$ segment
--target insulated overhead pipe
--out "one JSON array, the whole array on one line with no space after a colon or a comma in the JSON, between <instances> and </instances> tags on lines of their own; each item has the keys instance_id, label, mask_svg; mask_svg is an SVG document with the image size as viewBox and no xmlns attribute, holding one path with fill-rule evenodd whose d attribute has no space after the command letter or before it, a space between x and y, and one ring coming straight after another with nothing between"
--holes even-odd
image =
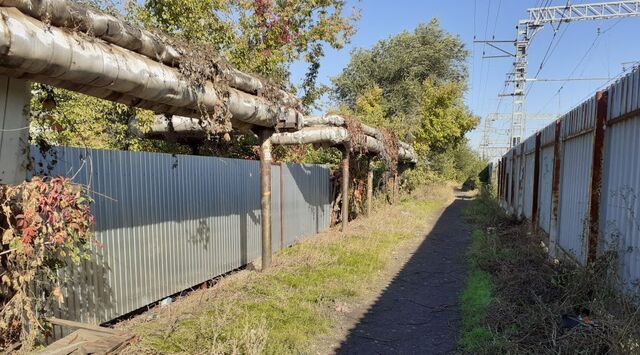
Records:
<instances>
[{"instance_id":1,"label":"insulated overhead pipe","mask_svg":"<svg viewBox=\"0 0 640 355\"><path fill-rule=\"evenodd\" d=\"M192 117L202 117L203 113L220 112L227 109L234 120L257 126L272 127L279 125L297 129L303 115L294 109L277 105L267 99L228 87L225 94L210 81L206 81L197 87L177 69L160 63L142 55L100 40L88 39L73 32L50 26L13 8L0 7L0 67L3 75L37 81L73 90L81 93L152 110L159 113L168 112L167 107L179 108Z\"/></svg>"}]
</instances>

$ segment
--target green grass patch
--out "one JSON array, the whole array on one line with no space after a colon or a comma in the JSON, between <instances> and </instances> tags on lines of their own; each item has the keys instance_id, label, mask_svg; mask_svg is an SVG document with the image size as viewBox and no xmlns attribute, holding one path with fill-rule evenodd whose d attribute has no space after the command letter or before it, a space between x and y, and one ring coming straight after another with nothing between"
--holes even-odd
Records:
<instances>
[{"instance_id":1,"label":"green grass patch","mask_svg":"<svg viewBox=\"0 0 640 355\"><path fill-rule=\"evenodd\" d=\"M278 253L274 258L274 267L266 273L244 272L224 280L215 288L196 292L175 302L160 313L158 319L133 326L133 332L139 336L140 341L132 350L142 352L165 353L260 353L277 354L310 352L312 341L321 334L326 334L337 321L337 315L360 296L390 262L393 251L403 243L419 235L426 227L425 218L443 205L444 200L428 201L409 198L394 206L383 207L370 218L363 218L353 222L347 235L334 231L308 240Z\"/></svg>"},{"instance_id":2,"label":"green grass patch","mask_svg":"<svg viewBox=\"0 0 640 355\"><path fill-rule=\"evenodd\" d=\"M461 305L463 320L462 332L460 343L463 349L468 352L475 353L481 352L487 343L491 342L493 338L491 331L485 324L485 319L487 315L493 299L491 277L489 273L481 270L479 266L483 259L491 256L491 253L487 247L487 239L484 233L477 229L472 232L471 239L471 243L467 255L467 259L471 269L466 284L461 300Z\"/></svg>"}]
</instances>

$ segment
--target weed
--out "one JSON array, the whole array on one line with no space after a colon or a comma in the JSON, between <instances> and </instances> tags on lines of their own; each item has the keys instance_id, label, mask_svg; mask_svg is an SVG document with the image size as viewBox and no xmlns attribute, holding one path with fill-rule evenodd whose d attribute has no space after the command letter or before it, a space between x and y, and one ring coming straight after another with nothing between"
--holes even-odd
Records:
<instances>
[{"instance_id":1,"label":"weed","mask_svg":"<svg viewBox=\"0 0 640 355\"><path fill-rule=\"evenodd\" d=\"M484 344L490 341L492 337L491 332L484 324L491 303L493 299L492 293L491 276L487 272L480 270L481 260L487 258L486 237L482 231L475 229L471 236L471 244L467 253L467 259L471 269L469 276L468 275L466 286L461 298L461 306L463 318L462 333L460 343L465 351L474 353L481 349Z\"/></svg>"},{"instance_id":2,"label":"weed","mask_svg":"<svg viewBox=\"0 0 640 355\"><path fill-rule=\"evenodd\" d=\"M615 253L605 253L595 262L585 267L577 267L561 262L551 262L543 246L546 241L545 236L531 232L528 225L508 218L500 211L495 210L497 204L485 195L477 199L466 212L479 229L472 234L473 241L468 253L472 270L463 301L463 333L460 345L467 351L484 354L505 353L557 354L562 353L630 354L640 353L640 310L637 304L620 292L622 288L617 276L617 259ZM579 326L571 327L563 325L563 316L582 316L586 321ZM480 292L487 287L492 292L488 311L482 308L485 293Z\"/></svg>"}]
</instances>

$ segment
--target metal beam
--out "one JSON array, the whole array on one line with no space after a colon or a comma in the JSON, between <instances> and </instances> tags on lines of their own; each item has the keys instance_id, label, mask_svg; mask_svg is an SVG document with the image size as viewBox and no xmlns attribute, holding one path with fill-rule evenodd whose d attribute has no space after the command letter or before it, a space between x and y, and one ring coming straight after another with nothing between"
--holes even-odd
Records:
<instances>
[{"instance_id":1,"label":"metal beam","mask_svg":"<svg viewBox=\"0 0 640 355\"><path fill-rule=\"evenodd\" d=\"M635 0L631 1L626 1L608 2L585 4L578 4L561 6L534 8L528 9L529 18L520 22L529 26L541 26L548 23L557 23L584 20L612 19L633 16L640 16L640 0Z\"/></svg>"}]
</instances>

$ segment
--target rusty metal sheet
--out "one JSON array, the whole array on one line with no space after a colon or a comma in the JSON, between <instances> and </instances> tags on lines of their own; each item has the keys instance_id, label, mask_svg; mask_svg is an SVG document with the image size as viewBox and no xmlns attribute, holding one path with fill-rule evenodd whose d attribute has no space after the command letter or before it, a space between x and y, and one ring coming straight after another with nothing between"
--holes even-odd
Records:
<instances>
[{"instance_id":1,"label":"rusty metal sheet","mask_svg":"<svg viewBox=\"0 0 640 355\"><path fill-rule=\"evenodd\" d=\"M532 218L533 196L533 185L535 164L535 152L533 152L525 155L524 183L523 199L524 203L523 206L524 210L523 213L526 218Z\"/></svg>"},{"instance_id":2,"label":"rusty metal sheet","mask_svg":"<svg viewBox=\"0 0 640 355\"><path fill-rule=\"evenodd\" d=\"M640 116L636 116L630 119L621 121L610 126L605 131L605 143L603 163L603 177L601 195L600 218L600 232L601 238L599 248L600 252L608 250L617 251L619 259L619 270L621 278L632 291L635 285L640 284L640 161L636 154L640 149ZM610 108L610 112L624 112L619 108ZM618 105L619 101L613 100L614 105ZM636 285L635 291L639 292Z\"/></svg>"},{"instance_id":3,"label":"rusty metal sheet","mask_svg":"<svg viewBox=\"0 0 640 355\"><path fill-rule=\"evenodd\" d=\"M552 122L541 130L541 144L542 146L546 146L550 144L553 144L555 137L555 122Z\"/></svg>"},{"instance_id":4,"label":"rusty metal sheet","mask_svg":"<svg viewBox=\"0 0 640 355\"><path fill-rule=\"evenodd\" d=\"M539 186L539 201L538 224L546 233L550 233L551 209L551 197L554 159L554 146L548 146L541 149Z\"/></svg>"},{"instance_id":5,"label":"rusty metal sheet","mask_svg":"<svg viewBox=\"0 0 640 355\"><path fill-rule=\"evenodd\" d=\"M534 152L535 148L536 140L536 134L533 134L524 141L523 145L525 154L528 154Z\"/></svg>"},{"instance_id":6,"label":"rusty metal sheet","mask_svg":"<svg viewBox=\"0 0 640 355\"><path fill-rule=\"evenodd\" d=\"M584 264L586 260L585 247L586 226L588 219L593 145L593 132L587 134L583 134L563 142L562 153L559 199L559 229L558 242L560 247L574 257L578 263Z\"/></svg>"},{"instance_id":7,"label":"rusty metal sheet","mask_svg":"<svg viewBox=\"0 0 640 355\"><path fill-rule=\"evenodd\" d=\"M608 100L608 120L614 120L626 115L632 114L640 108L640 68L636 68L634 71L619 79L607 89L609 93Z\"/></svg>"}]
</instances>

